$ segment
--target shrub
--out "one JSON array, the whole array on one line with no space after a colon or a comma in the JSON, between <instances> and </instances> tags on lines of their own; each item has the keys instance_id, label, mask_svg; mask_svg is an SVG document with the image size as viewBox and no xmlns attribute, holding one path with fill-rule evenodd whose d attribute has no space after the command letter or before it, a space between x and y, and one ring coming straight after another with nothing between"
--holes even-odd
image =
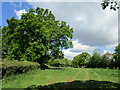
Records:
<instances>
[{"instance_id":1,"label":"shrub","mask_svg":"<svg viewBox=\"0 0 120 90\"><path fill-rule=\"evenodd\" d=\"M66 67L71 66L71 61L65 58L60 58L62 59L51 59L48 61L48 65L56 67Z\"/></svg>"},{"instance_id":2,"label":"shrub","mask_svg":"<svg viewBox=\"0 0 120 90\"><path fill-rule=\"evenodd\" d=\"M1 65L0 65L2 68L2 76L3 78L7 76L19 74L27 72L34 69L40 68L40 64L39 64L35 62L22 61L18 61L12 60L14 61L7 60L3 60L5 61L0 62Z\"/></svg>"}]
</instances>

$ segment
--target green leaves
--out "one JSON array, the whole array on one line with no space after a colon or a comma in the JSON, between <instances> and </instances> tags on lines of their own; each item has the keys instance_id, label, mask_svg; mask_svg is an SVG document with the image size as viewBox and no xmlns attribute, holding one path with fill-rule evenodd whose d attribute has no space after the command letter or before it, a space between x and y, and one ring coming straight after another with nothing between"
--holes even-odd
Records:
<instances>
[{"instance_id":1,"label":"green leaves","mask_svg":"<svg viewBox=\"0 0 120 90\"><path fill-rule=\"evenodd\" d=\"M89 53L85 52L82 53L74 57L74 59L72 61L73 67L80 67L86 65L86 62L87 64L90 58L91 57Z\"/></svg>"},{"instance_id":2,"label":"green leaves","mask_svg":"<svg viewBox=\"0 0 120 90\"><path fill-rule=\"evenodd\" d=\"M28 10L30 11L24 14L23 13L20 20L18 20L13 17L12 18L7 20L8 26L6 26L2 28L3 34L3 58L9 57L7 58L11 59L24 60L33 61L37 61L41 64L48 59L49 56L56 58L62 58L63 56L62 49L64 48L66 49L73 46L71 41L72 37L73 29L63 21L56 20L55 17L49 9L45 9L37 7L35 10L31 8Z\"/></svg>"},{"instance_id":3,"label":"green leaves","mask_svg":"<svg viewBox=\"0 0 120 90\"><path fill-rule=\"evenodd\" d=\"M117 44L119 45L115 47L114 60L115 58L115 67L119 68L120 70L120 44Z\"/></svg>"},{"instance_id":4,"label":"green leaves","mask_svg":"<svg viewBox=\"0 0 120 90\"><path fill-rule=\"evenodd\" d=\"M65 58L61 58L63 59L50 59L48 62L48 63L50 66L59 67L64 67L71 66L71 61Z\"/></svg>"}]
</instances>

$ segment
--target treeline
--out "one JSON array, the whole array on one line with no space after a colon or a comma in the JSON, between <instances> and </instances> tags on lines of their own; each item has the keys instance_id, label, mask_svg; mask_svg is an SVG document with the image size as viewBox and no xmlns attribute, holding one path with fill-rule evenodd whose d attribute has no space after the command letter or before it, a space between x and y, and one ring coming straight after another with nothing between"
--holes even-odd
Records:
<instances>
[{"instance_id":1,"label":"treeline","mask_svg":"<svg viewBox=\"0 0 120 90\"><path fill-rule=\"evenodd\" d=\"M106 53L102 55L100 52L96 51L92 54L94 55L90 55L88 52L84 52L74 57L74 59L72 61L72 66L75 67L81 67L96 68L119 68L120 70L120 43L117 47L116 45L115 52L116 53L112 53L106 52Z\"/></svg>"},{"instance_id":2,"label":"treeline","mask_svg":"<svg viewBox=\"0 0 120 90\"><path fill-rule=\"evenodd\" d=\"M48 63L50 66L61 67L72 67L79 68L83 67L88 68L112 68L110 69L116 68L120 69L120 52L119 54L120 50L120 43L115 49L115 53L111 53L107 52L104 54L103 54L98 50L97 49L95 50L94 51L93 55L91 55L87 52L84 52L74 57L73 60L69 60L65 58L56 59L52 59L48 61Z\"/></svg>"},{"instance_id":3,"label":"treeline","mask_svg":"<svg viewBox=\"0 0 120 90\"><path fill-rule=\"evenodd\" d=\"M113 64L112 60L113 62L113 60L112 56L113 58L112 54L111 54L107 52L106 54L102 55L99 54L101 53L96 52L95 51L93 55L91 55L87 52L83 52L83 53L76 56L74 58L72 61L72 66L75 67L83 67L98 68L103 68L110 67L110 63L112 62L112 65Z\"/></svg>"}]
</instances>

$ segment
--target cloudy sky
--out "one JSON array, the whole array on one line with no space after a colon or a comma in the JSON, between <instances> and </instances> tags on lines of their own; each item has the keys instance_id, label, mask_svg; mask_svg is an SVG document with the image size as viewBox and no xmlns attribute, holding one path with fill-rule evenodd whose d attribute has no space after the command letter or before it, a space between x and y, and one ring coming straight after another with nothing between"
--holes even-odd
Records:
<instances>
[{"instance_id":1,"label":"cloudy sky","mask_svg":"<svg viewBox=\"0 0 120 90\"><path fill-rule=\"evenodd\" d=\"M27 12L29 8L33 8L40 7L45 9L47 8L52 11L54 15L55 15L57 20L64 21L66 21L74 30L73 37L72 41L74 46L73 47L72 49L63 50L64 53L67 58L72 60L73 57L83 52L88 52L92 54L94 49L101 49L104 53L107 51L113 53L114 51L115 46L118 44L118 12L116 11L112 11L107 8L106 10L102 10L102 8L100 4L102 2L93 2L96 0L91 0L91 2L83 2L83 0L80 1L82 2L59 2L52 2L52 0L49 1L51 2L30 2L30 0L26 0L26 2L2 2L2 26L3 26L7 25L6 20L7 18L11 18L13 16L16 18L20 19L20 15ZM45 1L47 0L43 0Z\"/></svg>"}]
</instances>

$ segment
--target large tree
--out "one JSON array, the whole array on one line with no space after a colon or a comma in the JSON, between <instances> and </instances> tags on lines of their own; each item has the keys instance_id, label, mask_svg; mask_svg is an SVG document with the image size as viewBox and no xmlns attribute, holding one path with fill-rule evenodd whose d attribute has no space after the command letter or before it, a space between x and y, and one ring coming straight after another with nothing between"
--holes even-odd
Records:
<instances>
[{"instance_id":1,"label":"large tree","mask_svg":"<svg viewBox=\"0 0 120 90\"><path fill-rule=\"evenodd\" d=\"M63 57L62 49L66 49L73 46L71 41L72 37L73 29L63 21L56 20L55 17L52 12L47 9L45 9L37 7L35 10L31 8L27 13L21 15L21 19L20 20L16 19L13 16L11 19L7 19L8 26L3 27L2 30L3 34L2 38L3 42L2 41L3 47L3 52L2 50L3 58L7 58L11 60L13 59L16 60L21 60L36 61L40 63L41 64L45 63L46 60L51 57L51 56L55 58L59 58Z\"/></svg>"}]
</instances>

